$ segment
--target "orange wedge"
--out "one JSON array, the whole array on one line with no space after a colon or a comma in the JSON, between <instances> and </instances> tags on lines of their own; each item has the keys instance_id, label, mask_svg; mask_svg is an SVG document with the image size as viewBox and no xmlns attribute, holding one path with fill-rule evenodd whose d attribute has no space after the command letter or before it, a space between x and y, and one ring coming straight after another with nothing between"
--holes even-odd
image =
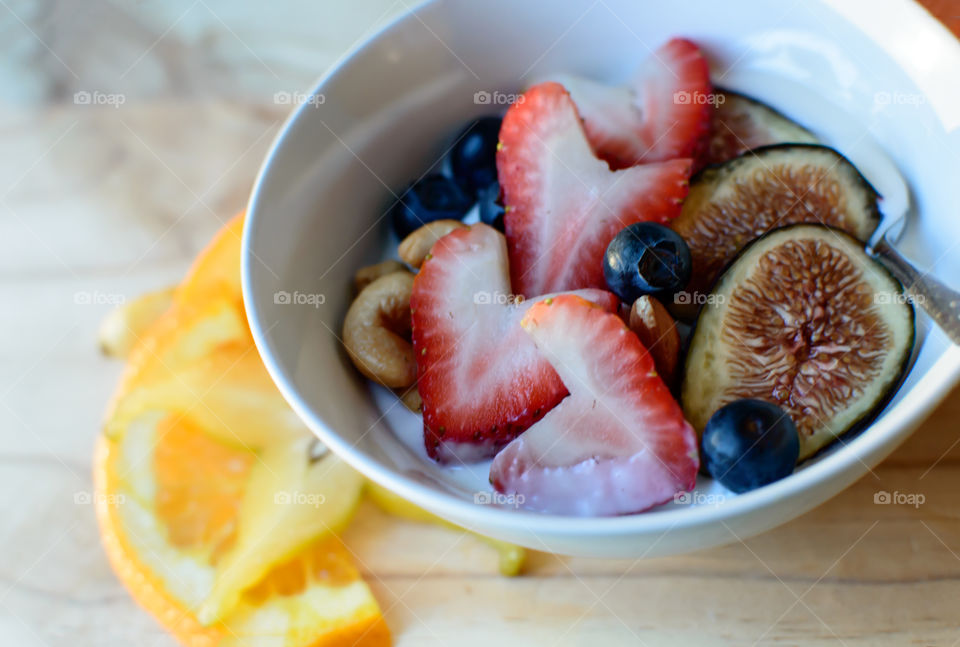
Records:
<instances>
[{"instance_id":1,"label":"orange wedge","mask_svg":"<svg viewBox=\"0 0 960 647\"><path fill-rule=\"evenodd\" d=\"M142 419L129 428L121 441L100 438L95 459L97 512L103 544L112 567L133 597L182 643L190 647L267 646L389 646L389 633L377 604L336 535L329 532L296 548L292 555L274 561L259 580L239 593L232 610L220 620L204 625L198 618L198 611L215 588L220 564L238 544L239 519L250 475L258 459L254 453L219 443L185 420L169 416L156 423ZM339 460L330 453L318 462ZM259 530L269 537L271 528ZM303 492L289 495L308 497Z\"/></svg>"},{"instance_id":2,"label":"orange wedge","mask_svg":"<svg viewBox=\"0 0 960 647\"><path fill-rule=\"evenodd\" d=\"M390 645L390 636L378 606L336 534L351 518L364 489L363 479L333 454L323 451L279 395L259 359L246 324L239 287L241 217L228 223L195 262L184 282L172 292L131 306L107 328L108 347L122 354L130 345L127 369L111 404L95 456L97 511L103 543L112 566L134 598L184 644L192 647Z\"/></svg>"},{"instance_id":3,"label":"orange wedge","mask_svg":"<svg viewBox=\"0 0 960 647\"><path fill-rule=\"evenodd\" d=\"M183 364L202 357L219 346L231 343L245 344L249 343L249 332L244 315L240 285L240 238L244 218L239 215L229 221L197 257L184 280L173 292L170 306L154 320L126 321L128 332L136 339L129 353L127 366L115 399L136 386L148 384L151 380L173 377ZM122 325L114 323L114 329Z\"/></svg>"},{"instance_id":4,"label":"orange wedge","mask_svg":"<svg viewBox=\"0 0 960 647\"><path fill-rule=\"evenodd\" d=\"M242 309L242 298L240 278L241 252L241 239L243 230L244 216L242 212L229 220L197 257L177 291L175 299L179 304L187 306L200 303L210 296L232 298Z\"/></svg>"},{"instance_id":5,"label":"orange wedge","mask_svg":"<svg viewBox=\"0 0 960 647\"><path fill-rule=\"evenodd\" d=\"M98 334L101 350L107 355L119 358L125 358L137 343L143 332L159 318L172 304L175 288L166 288L144 294L112 311L104 318Z\"/></svg>"},{"instance_id":6,"label":"orange wedge","mask_svg":"<svg viewBox=\"0 0 960 647\"><path fill-rule=\"evenodd\" d=\"M246 321L240 288L240 246L243 218L237 215L227 223L195 260L184 280L173 292L169 307L151 322L144 314L155 307L149 298L142 304L138 299L116 315L108 330L109 337L99 340L104 347L122 346L125 334L135 338L120 385L108 406L104 432L113 439L134 419L152 411L178 411L192 416L209 432L226 442L257 450L274 441L284 441L309 432L287 405L271 380L257 353Z\"/></svg>"}]
</instances>

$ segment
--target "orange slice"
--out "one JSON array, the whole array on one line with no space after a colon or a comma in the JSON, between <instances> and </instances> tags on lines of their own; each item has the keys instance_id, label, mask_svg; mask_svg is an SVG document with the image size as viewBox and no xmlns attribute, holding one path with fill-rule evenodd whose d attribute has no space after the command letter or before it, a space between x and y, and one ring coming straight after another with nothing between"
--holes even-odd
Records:
<instances>
[{"instance_id":1,"label":"orange slice","mask_svg":"<svg viewBox=\"0 0 960 647\"><path fill-rule=\"evenodd\" d=\"M98 338L101 349L106 355L119 358L125 358L137 343L140 337L172 304L175 288L166 288L146 293L110 312L104 319L98 332Z\"/></svg>"},{"instance_id":2,"label":"orange slice","mask_svg":"<svg viewBox=\"0 0 960 647\"><path fill-rule=\"evenodd\" d=\"M232 609L218 620L203 625L198 612L216 589L223 565L243 543L242 512L259 458L255 453L220 443L184 418L166 417L159 421L137 420L118 441L100 437L95 458L97 512L103 543L111 564L133 597L182 643L191 647L279 645L287 646L390 645L389 633L376 602L336 535L329 531L314 539L281 517L292 514L282 509L277 527L257 528L257 538L266 538L262 555L243 550L263 575L251 585L237 592ZM323 516L327 502L304 490L279 493L316 505L315 516ZM328 473L338 470L339 459L328 453L310 469ZM302 535L286 554L279 545L289 532ZM340 507L353 507L363 483L356 475L354 503L348 491ZM265 497L283 507L292 503L272 492ZM233 561L234 569L244 569L244 563ZM349 490L349 482L338 486Z\"/></svg>"},{"instance_id":3,"label":"orange slice","mask_svg":"<svg viewBox=\"0 0 960 647\"><path fill-rule=\"evenodd\" d=\"M119 316L128 315L124 321L110 324L114 329L125 327L135 341L129 352L127 365L118 390L108 409L108 420L115 418L115 411L123 406L122 398L140 387L145 387L159 381L176 379L177 374L186 366L223 346L232 344L252 348L252 343L243 308L240 286L240 239L243 223L242 214L229 221L197 257L184 280L173 292L170 306L151 322L146 317L147 306L134 307L120 312ZM140 312L145 316L137 320L133 315ZM108 428L106 433L111 434L116 430Z\"/></svg>"},{"instance_id":4,"label":"orange slice","mask_svg":"<svg viewBox=\"0 0 960 647\"><path fill-rule=\"evenodd\" d=\"M131 307L117 317L108 336L121 354L131 342L128 367L113 399L95 457L97 512L103 543L114 570L136 600L184 644L192 647L390 645L390 636L378 606L336 534L351 518L364 489L363 478L333 454L322 450L285 403L263 367L246 326L239 286L240 217L232 220L199 257L184 282L171 293Z\"/></svg>"},{"instance_id":5,"label":"orange slice","mask_svg":"<svg viewBox=\"0 0 960 647\"><path fill-rule=\"evenodd\" d=\"M230 220L199 255L184 280L173 292L169 307L151 322L146 315L156 304L133 302L112 317L110 342L123 343L117 330L125 330L137 340L129 352L127 366L116 393L108 406L104 432L114 439L137 417L150 412L175 411L191 415L208 432L227 442L254 449L310 433L288 406L270 378L257 353L246 321L240 289L240 246L243 218L238 216Z\"/></svg>"}]
</instances>

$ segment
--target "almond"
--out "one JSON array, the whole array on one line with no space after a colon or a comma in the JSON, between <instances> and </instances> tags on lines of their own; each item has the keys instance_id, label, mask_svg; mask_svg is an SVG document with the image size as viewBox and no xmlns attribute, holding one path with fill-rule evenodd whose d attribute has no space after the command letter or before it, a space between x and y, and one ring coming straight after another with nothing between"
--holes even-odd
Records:
<instances>
[{"instance_id":1,"label":"almond","mask_svg":"<svg viewBox=\"0 0 960 647\"><path fill-rule=\"evenodd\" d=\"M635 333L651 355L657 370L666 385L671 388L675 381L680 351L680 337L676 322L660 302L649 296L642 296L635 301L630 311L628 323L630 329Z\"/></svg>"}]
</instances>

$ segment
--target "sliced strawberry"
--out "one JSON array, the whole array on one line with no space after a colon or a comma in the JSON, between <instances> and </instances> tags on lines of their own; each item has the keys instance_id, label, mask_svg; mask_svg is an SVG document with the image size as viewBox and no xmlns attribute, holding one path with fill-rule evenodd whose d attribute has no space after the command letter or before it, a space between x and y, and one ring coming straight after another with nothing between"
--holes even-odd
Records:
<instances>
[{"instance_id":1,"label":"sliced strawberry","mask_svg":"<svg viewBox=\"0 0 960 647\"><path fill-rule=\"evenodd\" d=\"M528 296L579 288L604 288L602 262L607 245L622 228L639 221L666 222L678 214L682 200L687 194L691 160L675 160L614 171L594 156L587 142L574 104L563 87L555 83L544 83L531 88L508 111L502 123L497 161L499 178L506 207L505 226L509 249L512 284L515 291Z\"/></svg>"},{"instance_id":2,"label":"sliced strawberry","mask_svg":"<svg viewBox=\"0 0 960 647\"><path fill-rule=\"evenodd\" d=\"M455 231L437 241L415 280L411 300L414 352L417 360L418 387L423 403L425 443L429 455L443 462L454 460L469 462L489 457L557 404L568 393L559 377L520 326L520 320L533 302L511 296L504 236L489 226L479 224ZM576 293L612 311L619 307L617 298L602 290L581 290Z\"/></svg>"},{"instance_id":3,"label":"sliced strawberry","mask_svg":"<svg viewBox=\"0 0 960 647\"><path fill-rule=\"evenodd\" d=\"M612 168L623 168L638 164L688 157L696 158L703 150L709 135L712 91L707 63L698 47L689 40L675 38L659 48L642 65L634 79L626 86L614 87L579 77L564 75L553 78L565 86L570 93L583 119L588 139L598 156L609 162Z\"/></svg>"},{"instance_id":4,"label":"sliced strawberry","mask_svg":"<svg viewBox=\"0 0 960 647\"><path fill-rule=\"evenodd\" d=\"M521 324L566 384L571 394L496 456L490 471L491 482L501 492L519 495L516 500L528 508L550 513L590 516L632 513L663 503L694 486L699 462L695 432L657 373L649 353L621 319L576 296L564 295L531 306Z\"/></svg>"}]
</instances>

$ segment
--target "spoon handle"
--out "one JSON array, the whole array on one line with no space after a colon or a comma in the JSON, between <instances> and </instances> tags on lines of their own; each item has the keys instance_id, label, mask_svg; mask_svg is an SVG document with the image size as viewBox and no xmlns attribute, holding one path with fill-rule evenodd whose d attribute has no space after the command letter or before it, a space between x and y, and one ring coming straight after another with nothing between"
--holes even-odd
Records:
<instances>
[{"instance_id":1,"label":"spoon handle","mask_svg":"<svg viewBox=\"0 0 960 647\"><path fill-rule=\"evenodd\" d=\"M873 254L886 266L903 285L907 294L912 298L913 303L920 305L955 344L960 345L960 293L951 289L928 274L921 272L883 237L873 248Z\"/></svg>"}]
</instances>

